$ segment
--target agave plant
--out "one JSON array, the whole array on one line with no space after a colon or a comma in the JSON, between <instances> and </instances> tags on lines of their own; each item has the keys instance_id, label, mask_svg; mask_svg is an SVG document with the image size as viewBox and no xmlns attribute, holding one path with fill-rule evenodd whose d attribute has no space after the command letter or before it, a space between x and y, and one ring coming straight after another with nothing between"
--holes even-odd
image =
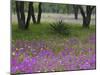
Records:
<instances>
[{"instance_id":1,"label":"agave plant","mask_svg":"<svg viewBox=\"0 0 100 75\"><path fill-rule=\"evenodd\" d=\"M65 23L61 20L55 23L51 23L50 26L52 32L63 35L69 35L70 33L70 29L69 25L65 25Z\"/></svg>"}]
</instances>

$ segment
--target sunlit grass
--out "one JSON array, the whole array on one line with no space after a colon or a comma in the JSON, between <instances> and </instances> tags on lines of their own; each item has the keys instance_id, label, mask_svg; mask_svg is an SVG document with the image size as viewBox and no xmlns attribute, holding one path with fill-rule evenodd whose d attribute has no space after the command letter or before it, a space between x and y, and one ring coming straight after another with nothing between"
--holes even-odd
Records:
<instances>
[{"instance_id":1,"label":"sunlit grass","mask_svg":"<svg viewBox=\"0 0 100 75\"><path fill-rule=\"evenodd\" d=\"M22 30L18 29L18 25L17 24L13 24L12 27L12 39L14 40L18 40L18 39L22 40L20 39L25 40L34 40L32 39L41 40L47 40L54 39L54 40L58 39L56 40L61 39L73 37L76 37L80 39L83 39L87 37L87 36L92 34L95 33L95 26L93 25L90 26L90 29L84 29L83 30L82 25L81 25L67 24L70 26L70 30L71 32L69 36L64 36L56 34L51 33L50 29L50 25L47 23L43 23L39 24L32 24L30 25L28 30Z\"/></svg>"}]
</instances>

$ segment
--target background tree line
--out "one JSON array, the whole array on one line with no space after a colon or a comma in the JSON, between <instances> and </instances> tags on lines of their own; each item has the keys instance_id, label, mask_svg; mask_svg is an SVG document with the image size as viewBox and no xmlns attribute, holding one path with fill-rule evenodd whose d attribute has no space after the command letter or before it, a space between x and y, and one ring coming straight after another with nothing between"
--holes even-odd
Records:
<instances>
[{"instance_id":1,"label":"background tree line","mask_svg":"<svg viewBox=\"0 0 100 75\"><path fill-rule=\"evenodd\" d=\"M42 13L65 13L70 14L70 13L75 15L75 19L79 18L78 17L78 14L81 14L83 19L83 27L85 28L89 28L90 23L91 19L91 16L94 12L94 15L96 10L93 10L97 7L93 6L85 5L86 6L82 5L76 5L62 4L44 3L40 3L42 2L38 3L29 2L19 1L12 1L12 11L16 13L17 14L18 24L20 29L28 29L30 23L31 17L34 24L35 23L39 24L41 21L41 17ZM35 13L38 13L37 17L36 15L35 17ZM27 16L25 15L26 11L28 15Z\"/></svg>"}]
</instances>

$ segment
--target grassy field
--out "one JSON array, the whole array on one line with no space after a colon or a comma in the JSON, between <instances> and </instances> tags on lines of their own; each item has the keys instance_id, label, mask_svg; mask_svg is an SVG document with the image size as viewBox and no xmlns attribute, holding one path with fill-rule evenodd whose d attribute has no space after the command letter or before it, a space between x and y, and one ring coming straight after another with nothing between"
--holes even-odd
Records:
<instances>
[{"instance_id":1,"label":"grassy field","mask_svg":"<svg viewBox=\"0 0 100 75\"><path fill-rule=\"evenodd\" d=\"M34 40L32 39L41 40L45 40L56 39L54 40L58 39L57 40L62 38L63 39L74 37L76 37L80 39L81 40L94 33L95 33L95 26L93 25L90 26L90 29L84 29L83 30L82 25L75 24L77 25L71 24L65 24L67 25L71 28L70 29L71 32L69 36L64 36L56 34L53 34L50 29L50 25L47 23L43 23L39 24L35 24L33 25L31 24L28 30L23 30L25 31L18 29L18 25L17 24L13 24L12 27L12 39L15 40L19 40L17 39L24 40Z\"/></svg>"},{"instance_id":2,"label":"grassy field","mask_svg":"<svg viewBox=\"0 0 100 75\"><path fill-rule=\"evenodd\" d=\"M30 25L28 30L23 30L25 31L18 29L18 25L17 24L13 24L12 27L12 39L14 43L16 40L26 40L30 41L32 40L41 41L41 40L46 42L47 45L51 47L50 48L54 49L52 50L56 50L58 51L62 49L64 45L64 43L68 40L72 38L77 38L79 41L84 42L85 38L86 39L93 34L95 34L95 25L91 25L90 28L91 29L83 29L81 25L67 24L65 25L69 25L70 30L70 34L67 36L68 35L64 36L60 35L61 34L56 34L51 32L50 25L47 23L40 23L42 24L38 24L34 25L36 24L32 25L32 24Z\"/></svg>"}]
</instances>

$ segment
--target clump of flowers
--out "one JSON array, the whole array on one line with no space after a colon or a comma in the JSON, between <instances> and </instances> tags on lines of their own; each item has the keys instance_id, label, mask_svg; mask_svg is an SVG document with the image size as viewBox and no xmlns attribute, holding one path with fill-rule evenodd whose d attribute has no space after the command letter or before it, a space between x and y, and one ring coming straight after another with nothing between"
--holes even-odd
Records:
<instances>
[{"instance_id":1,"label":"clump of flowers","mask_svg":"<svg viewBox=\"0 0 100 75\"><path fill-rule=\"evenodd\" d=\"M81 46L80 50L77 50L76 46L77 47L78 47L80 43L76 38L72 39L69 39L67 43L66 45L65 43L65 46L64 50L62 50L56 54L51 49L47 48L48 47L44 45L46 45L44 41L38 41L40 42L32 41L24 41L20 40L16 41L16 43L12 45L11 66L11 72L12 74L25 73L29 73L46 72L61 71L65 71L82 70L86 70L95 69L96 67L96 54L95 56L96 52L94 47L93 49L93 43L95 48L95 37L94 39L93 35L87 43L89 44L89 47L84 48L84 46ZM85 45L83 44L81 43L81 45ZM67 44L70 46L66 46ZM92 41L92 45L91 43Z\"/></svg>"}]
</instances>

